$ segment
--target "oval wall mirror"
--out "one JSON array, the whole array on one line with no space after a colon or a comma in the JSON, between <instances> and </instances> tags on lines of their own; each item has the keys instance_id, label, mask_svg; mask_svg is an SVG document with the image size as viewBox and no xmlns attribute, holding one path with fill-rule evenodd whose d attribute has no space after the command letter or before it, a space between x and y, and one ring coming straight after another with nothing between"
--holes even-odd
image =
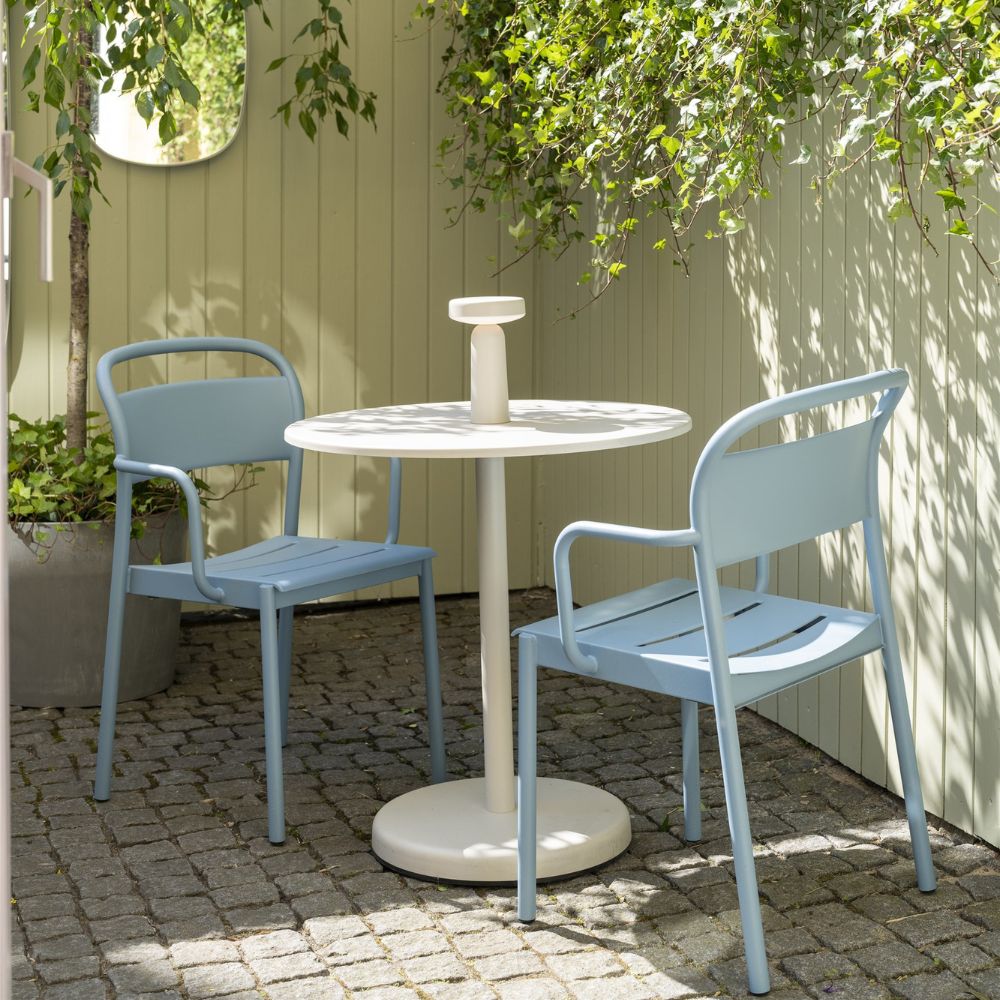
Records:
<instances>
[{"instance_id":1,"label":"oval wall mirror","mask_svg":"<svg viewBox=\"0 0 1000 1000\"><path fill-rule=\"evenodd\" d=\"M172 110L177 123L177 135L167 143L161 143L157 115L147 124L136 108L134 92L122 92L123 74L116 78L116 85L96 98L95 121L95 141L100 150L126 162L157 166L195 163L217 155L230 145L238 132L243 113L247 50L245 18L231 24L214 27L207 37L193 33L183 45L184 64L200 95L197 108L178 102ZM102 52L107 52L107 40L101 37Z\"/></svg>"}]
</instances>

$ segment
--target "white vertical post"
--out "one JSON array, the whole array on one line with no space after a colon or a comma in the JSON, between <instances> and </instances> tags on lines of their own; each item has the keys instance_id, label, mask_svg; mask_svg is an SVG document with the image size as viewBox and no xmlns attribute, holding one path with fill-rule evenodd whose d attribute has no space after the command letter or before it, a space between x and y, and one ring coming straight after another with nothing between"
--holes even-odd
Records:
<instances>
[{"instance_id":1,"label":"white vertical post","mask_svg":"<svg viewBox=\"0 0 1000 1000\"><path fill-rule=\"evenodd\" d=\"M8 557L7 535L8 475L8 374L7 369L8 311L6 277L4 273L3 248L6 242L4 198L9 198L13 183L12 142L0 141L0 470L3 486L3 523L0 527L0 963L0 1000L10 1000L12 992L11 919L12 883L11 879L10 722ZM0 41L0 137L12 140L12 133L7 132L6 99L6 81L9 40L5 10ZM13 256L13 241L11 241L11 260Z\"/></svg>"},{"instance_id":2,"label":"white vertical post","mask_svg":"<svg viewBox=\"0 0 1000 1000\"><path fill-rule=\"evenodd\" d=\"M52 281L52 235L51 231L53 187L49 177L13 158L14 134L8 130L6 91L9 50L9 28L5 10L0 13L0 152L0 479L3 485L3 517L6 522L8 498L8 416L9 412L7 358L8 318L7 288L3 268L3 250L6 234L2 200L12 198L15 175L36 189L40 198L40 276L43 281ZM11 878L10 717L9 609L8 586L8 530L5 522L0 527L0 967L0 1000L10 1000L12 992L11 915L12 882ZM14 257L12 240L10 240L10 259Z\"/></svg>"}]
</instances>

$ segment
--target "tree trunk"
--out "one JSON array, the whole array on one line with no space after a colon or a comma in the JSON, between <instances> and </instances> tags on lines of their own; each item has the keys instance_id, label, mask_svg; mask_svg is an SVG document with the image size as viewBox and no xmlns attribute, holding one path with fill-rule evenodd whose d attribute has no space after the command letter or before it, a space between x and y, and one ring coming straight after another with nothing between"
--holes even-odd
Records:
<instances>
[{"instance_id":1,"label":"tree trunk","mask_svg":"<svg viewBox=\"0 0 1000 1000\"><path fill-rule=\"evenodd\" d=\"M67 374L66 440L68 447L82 450L86 446L88 371L89 316L89 220L82 219L72 210L70 225L70 287L69 354ZM89 131L91 94L89 82L82 75L75 87L73 115L74 124ZM75 188L80 179L84 182L84 189L88 188L86 169L77 157L73 164L71 186ZM76 38L82 54L91 50L92 40L87 32L81 31Z\"/></svg>"},{"instance_id":2,"label":"tree trunk","mask_svg":"<svg viewBox=\"0 0 1000 1000\"><path fill-rule=\"evenodd\" d=\"M70 318L67 384L66 438L68 447L83 449L86 443L89 321L89 224L72 213L70 226Z\"/></svg>"}]
</instances>

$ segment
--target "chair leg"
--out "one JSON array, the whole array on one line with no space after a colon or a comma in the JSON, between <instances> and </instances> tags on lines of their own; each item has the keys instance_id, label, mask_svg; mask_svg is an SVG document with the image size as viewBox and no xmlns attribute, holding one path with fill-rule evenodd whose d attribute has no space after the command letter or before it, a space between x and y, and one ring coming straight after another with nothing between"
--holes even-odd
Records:
<instances>
[{"instance_id":1,"label":"chair leg","mask_svg":"<svg viewBox=\"0 0 1000 1000\"><path fill-rule=\"evenodd\" d=\"M701 839L700 761L699 756L698 703L687 699L681 699L681 706L684 830L685 841L696 842Z\"/></svg>"},{"instance_id":2,"label":"chair leg","mask_svg":"<svg viewBox=\"0 0 1000 1000\"><path fill-rule=\"evenodd\" d=\"M727 709L716 708L717 725L728 815L730 828L747 967L749 991L754 994L765 994L770 990L770 985L755 868L737 724L734 710L731 704Z\"/></svg>"},{"instance_id":3,"label":"chair leg","mask_svg":"<svg viewBox=\"0 0 1000 1000\"><path fill-rule=\"evenodd\" d=\"M936 889L936 877L930 847L927 821L919 776L909 712L896 633L893 629L884 639L883 661L888 697L909 826L918 886L921 891L930 892Z\"/></svg>"},{"instance_id":4,"label":"chair leg","mask_svg":"<svg viewBox=\"0 0 1000 1000\"><path fill-rule=\"evenodd\" d=\"M111 583L110 588L105 657L102 686L102 697L94 793L95 801L107 801L110 797L124 619L126 601L131 521L130 517L116 517ZM123 510L131 510L131 490L125 490L124 498L120 483L118 498Z\"/></svg>"},{"instance_id":5,"label":"chair leg","mask_svg":"<svg viewBox=\"0 0 1000 1000\"><path fill-rule=\"evenodd\" d=\"M275 590L271 587L263 585L260 589L260 616L265 749L268 825L268 836L272 844L282 844L285 839L280 679L278 631L278 623L275 605Z\"/></svg>"},{"instance_id":6,"label":"chair leg","mask_svg":"<svg viewBox=\"0 0 1000 1000\"><path fill-rule=\"evenodd\" d=\"M286 746L288 742L288 719L291 663L292 653L293 621L294 607L290 606L281 609L278 614L278 646L281 712L281 740L282 746Z\"/></svg>"},{"instance_id":7,"label":"chair leg","mask_svg":"<svg viewBox=\"0 0 1000 1000\"><path fill-rule=\"evenodd\" d=\"M446 781L447 771L444 738L439 652L436 623L435 602L431 560L423 562L419 578L420 610L421 614L428 726L431 757L431 778L433 783Z\"/></svg>"},{"instance_id":8,"label":"chair leg","mask_svg":"<svg viewBox=\"0 0 1000 1000\"><path fill-rule=\"evenodd\" d=\"M532 636L521 636L519 643L518 738L518 806L517 913L519 921L530 922L535 919L537 887L536 869L537 859L537 668L536 639Z\"/></svg>"}]
</instances>

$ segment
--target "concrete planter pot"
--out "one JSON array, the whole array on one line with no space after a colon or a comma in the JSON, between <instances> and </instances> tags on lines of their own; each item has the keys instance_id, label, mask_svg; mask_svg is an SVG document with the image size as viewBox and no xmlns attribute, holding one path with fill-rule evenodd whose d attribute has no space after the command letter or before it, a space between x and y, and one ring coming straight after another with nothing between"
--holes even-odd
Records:
<instances>
[{"instance_id":1,"label":"concrete planter pot","mask_svg":"<svg viewBox=\"0 0 1000 1000\"><path fill-rule=\"evenodd\" d=\"M23 530L7 528L10 557L11 703L24 706L92 707L100 704L113 545L113 523L90 522L81 524L23 525ZM129 596L127 600L119 701L141 698L166 689L173 681L179 632L180 602ZM177 512L151 518L143 538L132 542L131 562L183 561L185 550L184 520ZM32 529L46 532L41 545L31 541Z\"/></svg>"}]
</instances>

